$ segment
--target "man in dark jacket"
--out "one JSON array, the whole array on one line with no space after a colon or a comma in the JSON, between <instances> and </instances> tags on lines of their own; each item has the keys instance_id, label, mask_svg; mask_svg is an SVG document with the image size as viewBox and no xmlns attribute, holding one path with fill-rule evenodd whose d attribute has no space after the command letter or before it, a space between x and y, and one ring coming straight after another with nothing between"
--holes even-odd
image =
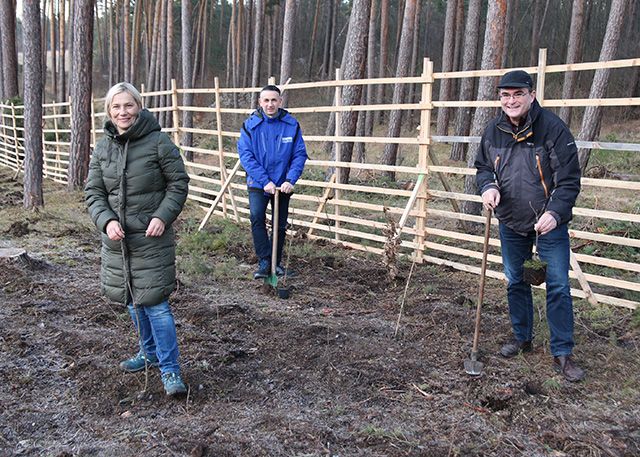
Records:
<instances>
[{"instance_id":1,"label":"man in dark jacket","mask_svg":"<svg viewBox=\"0 0 640 457\"><path fill-rule=\"evenodd\" d=\"M250 216L254 246L259 261L258 268L253 275L255 279L268 277L271 272L271 245L265 223L267 206L271 201L272 209L276 188L280 189L279 205L277 259L276 275L284 275L284 270L281 264L288 214L289 201L295 185L302 173L307 157L306 148L298 121L285 110L281 108L282 100L279 87L269 84L260 91L259 108L243 123L238 144L238 151L242 165L247 174L247 183L249 194Z\"/></svg>"},{"instance_id":2,"label":"man in dark jacket","mask_svg":"<svg viewBox=\"0 0 640 457\"><path fill-rule=\"evenodd\" d=\"M570 382L584 379L584 372L572 359L574 322L568 275L570 251L567 223L572 219L572 209L580 190L580 171L575 142L567 126L556 116L537 103L531 77L521 69L504 74L498 86L502 113L488 125L483 135L475 164L477 171L476 179L485 209L493 209L500 223L499 228L504 271L508 281L507 293L513 336L499 351L503 356L508 357L532 350L533 328L533 306L531 286L523 280L523 263L532 257L532 248L535 243L540 258L547 263L546 282L547 306L547 319L550 331L550 342L555 368Z\"/></svg>"}]
</instances>

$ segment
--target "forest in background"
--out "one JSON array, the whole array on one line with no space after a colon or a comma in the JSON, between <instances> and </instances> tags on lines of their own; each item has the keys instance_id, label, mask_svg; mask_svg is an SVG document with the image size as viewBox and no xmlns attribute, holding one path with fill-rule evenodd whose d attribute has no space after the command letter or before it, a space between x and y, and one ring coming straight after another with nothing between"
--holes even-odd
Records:
<instances>
[{"instance_id":1,"label":"forest in background","mask_svg":"<svg viewBox=\"0 0 640 457\"><path fill-rule=\"evenodd\" d=\"M277 82L331 79L342 60L353 1L337 0L194 0L185 3L171 0L104 0L93 2L93 79L95 93L101 93L116 82L126 80L149 91L168 89L171 78L177 78L179 87L213 87L213 77L218 76L225 87L263 86L269 76L275 76ZM612 0L507 0L504 21L504 42L500 68L536 66L539 48L548 48L548 64L598 61L612 4ZM487 0L416 0L413 16L412 58L408 74L420 74L422 57L430 57L436 71L458 71L464 68L465 37L472 36L476 47L474 61L466 64L467 68L480 69L488 4ZM70 93L69 82L72 48L73 0L40 0L43 63L44 101L65 101ZM364 34L371 35L372 69L368 77L393 76L398 66L400 40L406 0L369 0L371 14ZM622 18L622 34L615 59L634 58L640 55L640 13L637 0L629 0ZM612 84L610 96L631 96L638 91L638 68L618 76L620 84ZM190 44L191 78L184 78L182 44ZM18 18L16 25L15 45L19 54L23 52L22 21ZM584 73L577 85L588 92L591 74ZM568 59L571 33L576 35L575 59ZM15 0L2 0L3 12L15 11ZM4 49L12 49L4 43L10 38L5 18L2 23ZM580 4L580 19L571 16L576 4ZM447 95L455 100L459 88L452 87ZM183 27L190 36L185 40ZM2 67L12 62L7 58Z\"/></svg>"},{"instance_id":2,"label":"forest in background","mask_svg":"<svg viewBox=\"0 0 640 457\"><path fill-rule=\"evenodd\" d=\"M38 172L39 136L43 102L73 99L69 186L80 187L87 171L92 92L99 97L110 85L126 79L148 92L168 90L174 77L181 88L212 87L215 76L227 87L261 87L272 74L278 84L334 78L334 68L340 68L342 79L401 77L420 74L424 55L434 61L434 70L439 72L536 66L540 47L548 49L546 64L612 60L639 56L640 33L639 0L493 0L325 0L149 1L25 0L16 20L16 0L0 0L2 47L2 99L11 99L24 93L25 128L34 134L25 140L25 179ZM570 72L546 78L546 94L565 99L578 98L632 97L640 92L640 65L623 69ZM436 135L478 135L496 109L492 108L439 109L433 119ZM417 102L419 94L405 84L343 87L341 105ZM495 77L440 79L434 88L433 100L495 100ZM398 136L403 122L400 110L341 115L341 131L344 136L371 135L374 124L388 124L387 137ZM573 126L578 140L597 140L603 115L602 106L583 108L562 107L557 113L569 124L583 119L581 127ZM607 119L637 117L637 110L620 107L607 109ZM453 144L451 160L473 161L464 144ZM380 162L396 165L397 145L387 145ZM148 107L167 106L170 96L154 96ZM342 161L352 161L352 144L347 143L340 153ZM158 118L164 127L172 127L172 117L161 113ZM183 128L193 126L192 114L183 112ZM193 93L183 93L182 105L193 105ZM23 56L23 78L19 78L18 54ZM40 191L26 192L38 203ZM188 134L181 139L183 145L192 145ZM326 130L332 131L333 115Z\"/></svg>"}]
</instances>

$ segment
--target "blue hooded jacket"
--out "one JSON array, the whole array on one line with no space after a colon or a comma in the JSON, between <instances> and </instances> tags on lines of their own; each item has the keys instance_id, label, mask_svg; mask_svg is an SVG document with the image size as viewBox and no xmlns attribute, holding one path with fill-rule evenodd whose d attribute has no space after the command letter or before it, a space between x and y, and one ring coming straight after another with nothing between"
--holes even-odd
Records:
<instances>
[{"instance_id":1,"label":"blue hooded jacket","mask_svg":"<svg viewBox=\"0 0 640 457\"><path fill-rule=\"evenodd\" d=\"M244 122L237 145L241 163L247 174L247 187L262 189L271 181L278 187L286 181L294 185L301 175L307 158L306 148L298 121L285 110L280 109L277 116L270 118L259 108Z\"/></svg>"}]
</instances>

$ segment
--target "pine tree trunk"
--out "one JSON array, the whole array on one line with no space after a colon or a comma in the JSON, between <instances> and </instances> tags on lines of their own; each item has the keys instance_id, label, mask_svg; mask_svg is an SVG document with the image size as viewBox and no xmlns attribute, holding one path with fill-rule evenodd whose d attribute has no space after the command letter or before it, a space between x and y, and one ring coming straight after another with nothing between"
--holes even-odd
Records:
<instances>
[{"instance_id":1,"label":"pine tree trunk","mask_svg":"<svg viewBox=\"0 0 640 457\"><path fill-rule=\"evenodd\" d=\"M115 51L116 47L115 42L115 37L113 19L113 0L109 0L109 10L105 14L105 18L108 22L108 46L109 56L108 60L109 82L109 87L113 86L117 82L116 78L117 76L115 73L116 64L115 59ZM151 86L148 83L149 89L147 90L151 90ZM105 7L106 9L106 2Z\"/></svg>"},{"instance_id":2,"label":"pine tree trunk","mask_svg":"<svg viewBox=\"0 0 640 457\"><path fill-rule=\"evenodd\" d=\"M43 178L42 122L42 71L41 48L40 0L23 0L23 41L24 63L24 131L30 133L24 137L25 154L24 163L24 197L23 204L25 209L33 209L44 205L42 184Z\"/></svg>"},{"instance_id":3,"label":"pine tree trunk","mask_svg":"<svg viewBox=\"0 0 640 457\"><path fill-rule=\"evenodd\" d=\"M530 66L535 66L537 63L539 47L540 31L540 27L542 16L542 0L534 0L533 9L533 19L531 25L531 41L529 63Z\"/></svg>"},{"instance_id":4,"label":"pine tree trunk","mask_svg":"<svg viewBox=\"0 0 640 457\"><path fill-rule=\"evenodd\" d=\"M295 36L295 22L296 18L297 0L286 0L284 21L283 26L283 34L281 58L280 77L280 84L284 85L291 75L293 43ZM282 95L283 101L283 106L287 108L288 96L288 92L284 92Z\"/></svg>"},{"instance_id":5,"label":"pine tree trunk","mask_svg":"<svg viewBox=\"0 0 640 457\"><path fill-rule=\"evenodd\" d=\"M309 65L307 75L307 79L311 81L311 76L313 68L316 43L317 36L318 22L320 11L320 4L321 0L316 0L316 4L310 45L309 58L308 57ZM259 2L262 0L257 0L255 1ZM377 0L371 0L374 2Z\"/></svg>"},{"instance_id":6,"label":"pine tree trunk","mask_svg":"<svg viewBox=\"0 0 640 457\"><path fill-rule=\"evenodd\" d=\"M66 0L60 0L59 7L58 23L59 31L58 36L59 40L58 79L58 85L57 99L60 103L66 101L68 92L67 93L66 80L66 46L65 31L66 29L65 24Z\"/></svg>"},{"instance_id":7,"label":"pine tree trunk","mask_svg":"<svg viewBox=\"0 0 640 457\"><path fill-rule=\"evenodd\" d=\"M397 60L399 55L400 41L402 29L402 25L404 10L405 0L397 0L396 2L397 6L396 25L395 53L394 55ZM452 1L458 1L454 0Z\"/></svg>"},{"instance_id":8,"label":"pine tree trunk","mask_svg":"<svg viewBox=\"0 0 640 457\"><path fill-rule=\"evenodd\" d=\"M512 30L513 26L516 0L507 0L507 12L505 20L505 33L501 68L508 68L509 66L508 62L509 56L509 52L511 45L513 34Z\"/></svg>"},{"instance_id":9,"label":"pine tree trunk","mask_svg":"<svg viewBox=\"0 0 640 457\"><path fill-rule=\"evenodd\" d=\"M470 0L465 29L465 37L462 68L463 72L475 69L476 65L480 21L482 0ZM455 124L455 136L467 136L469 133L473 108L469 107L458 108L456 113ZM459 99L465 101L471 100L474 90L475 78L464 78L461 83L460 94ZM457 142L452 145L450 160L455 160L464 161L466 156L467 145L464 143Z\"/></svg>"},{"instance_id":10,"label":"pine tree trunk","mask_svg":"<svg viewBox=\"0 0 640 457\"><path fill-rule=\"evenodd\" d=\"M71 114L73 121L69 162L69 174L68 185L69 189L82 189L87 176L90 153L90 148L92 121L91 114L92 82L92 56L93 34L93 2L89 0L75 0L74 9L73 59L71 77L71 97L73 101L71 108Z\"/></svg>"},{"instance_id":11,"label":"pine tree trunk","mask_svg":"<svg viewBox=\"0 0 640 457\"><path fill-rule=\"evenodd\" d=\"M442 72L448 72L452 71L453 63L455 36L455 22L457 9L457 2L460 0L448 0L447 4L445 20L443 45L442 54ZM436 129L437 135L446 135L448 127L450 109L442 107L437 110L437 125ZM451 86L452 78L440 79L439 101L446 101L450 99Z\"/></svg>"},{"instance_id":12,"label":"pine tree trunk","mask_svg":"<svg viewBox=\"0 0 640 457\"><path fill-rule=\"evenodd\" d=\"M333 6L331 19L332 23L331 30L331 37L329 45L329 65L327 71L327 75L330 76L334 74L333 70L334 70L336 44L338 31L337 30L337 18L340 4L340 0L336 0Z\"/></svg>"},{"instance_id":13,"label":"pine tree trunk","mask_svg":"<svg viewBox=\"0 0 640 457\"><path fill-rule=\"evenodd\" d=\"M370 0L354 0L352 6L343 56L343 64L341 70L342 78L347 80L356 79L362 79L364 75L367 52L367 42L370 11ZM352 86L344 86L342 91L341 106L351 106L360 104L362 95L362 84ZM354 136L358 119L358 112L343 112L340 118L340 131L342 136ZM348 162L352 161L353 143L342 143L340 150L340 161ZM340 174L340 183L348 183L351 169L345 168ZM331 155L335 161L335 148Z\"/></svg>"},{"instance_id":14,"label":"pine tree trunk","mask_svg":"<svg viewBox=\"0 0 640 457\"><path fill-rule=\"evenodd\" d=\"M190 1L183 1L181 4L181 41L182 63L182 85L184 89L191 89L192 59L192 43L191 39L192 21L192 5ZM183 111L183 127L188 128L193 128L193 113L190 111ZM184 132L182 139L182 145L191 147L193 143L193 134L190 132ZM183 94L183 106L191 106L193 103L193 95L190 91ZM185 155L188 161L193 160L193 151L185 151Z\"/></svg>"},{"instance_id":15,"label":"pine tree trunk","mask_svg":"<svg viewBox=\"0 0 640 457\"><path fill-rule=\"evenodd\" d=\"M4 101L6 98L4 94L4 84L3 86L2 81L4 78L3 72L4 70L3 49L1 43L0 45L0 96L0 100ZM0 119L0 125L4 125L4 119ZM0 34L1 32L1 25L0 23Z\"/></svg>"},{"instance_id":16,"label":"pine tree trunk","mask_svg":"<svg viewBox=\"0 0 640 457\"><path fill-rule=\"evenodd\" d=\"M161 4L160 29L158 57L158 63L156 67L156 78L158 90L166 90L166 73L167 47L167 3L172 0L159 0ZM158 112L157 117L159 122L162 127L166 127L165 120L166 112ZM165 96L159 96L155 97L157 101L155 106L164 107L165 105Z\"/></svg>"},{"instance_id":17,"label":"pine tree trunk","mask_svg":"<svg viewBox=\"0 0 640 457\"><path fill-rule=\"evenodd\" d=\"M251 82L251 87L257 87L259 83L260 71L260 64L262 52L262 39L264 32L263 27L264 5L264 0L256 0L255 11L255 29L253 32L254 43L253 45L254 49L253 58ZM258 92L252 94L251 99L251 106L252 108L257 106Z\"/></svg>"},{"instance_id":18,"label":"pine tree trunk","mask_svg":"<svg viewBox=\"0 0 640 457\"><path fill-rule=\"evenodd\" d=\"M16 16L14 0L0 0L1 39L3 52L3 77L4 97L11 98L18 96L18 64L16 46Z\"/></svg>"},{"instance_id":19,"label":"pine tree trunk","mask_svg":"<svg viewBox=\"0 0 640 457\"><path fill-rule=\"evenodd\" d=\"M367 78L370 79L375 78L376 62L375 58L376 54L377 24L377 10L378 0L372 0L369 23L369 27L367 53ZM367 111L365 115L364 135L370 136L373 132L374 119L375 115L375 111ZM365 104L369 105L374 104L374 91L375 87L372 83L367 85ZM362 145L362 161L364 161L364 143Z\"/></svg>"},{"instance_id":20,"label":"pine tree trunk","mask_svg":"<svg viewBox=\"0 0 640 457\"><path fill-rule=\"evenodd\" d=\"M200 79L200 86L202 87L204 84L205 68L206 62L209 27L207 27L208 17L209 11L207 2L205 2L204 7L202 21L203 36L201 41L200 54L199 66L198 70ZM196 87L196 79L194 76L194 87Z\"/></svg>"},{"instance_id":21,"label":"pine tree trunk","mask_svg":"<svg viewBox=\"0 0 640 457\"><path fill-rule=\"evenodd\" d=\"M417 2L414 20L414 35L412 41L412 46L411 61L409 75L413 75L417 74L418 50L420 31L421 2ZM414 103L414 93L416 84L408 84L408 94L407 99L408 103ZM414 116L415 110L408 111L409 121L409 128L414 129Z\"/></svg>"},{"instance_id":22,"label":"pine tree trunk","mask_svg":"<svg viewBox=\"0 0 640 457\"><path fill-rule=\"evenodd\" d=\"M504 33L504 18L506 14L506 0L493 0L489 5L487 16L481 67L482 70L499 68L502 60ZM495 113L495 108L477 108L474 115L470 135L479 136ZM495 98L496 90L496 77L484 77L480 79L477 100L489 100ZM463 206L463 212L467 214L480 214L481 206L478 202L464 201ZM465 176L465 194L477 194L477 189L474 175ZM467 159L467 165L473 169L478 149L477 144L470 147Z\"/></svg>"},{"instance_id":23,"label":"pine tree trunk","mask_svg":"<svg viewBox=\"0 0 640 457\"><path fill-rule=\"evenodd\" d=\"M397 64L396 77L403 77L407 76L409 70L411 53L411 41L413 37L413 32L414 18L416 6L416 0L406 0L404 12L404 16ZM393 110L390 114L388 137L399 137L401 128L402 110ZM385 147L381 161L383 164L392 165L396 165L398 152L398 144L393 143L388 143ZM398 104L403 102L404 94L404 84L394 84L393 103ZM384 173L391 181L395 181L395 172L388 171Z\"/></svg>"},{"instance_id":24,"label":"pine tree trunk","mask_svg":"<svg viewBox=\"0 0 640 457\"><path fill-rule=\"evenodd\" d=\"M249 39L251 38L250 34L254 34L256 30L251 27L254 25L254 17L253 19L254 12L253 1L251 0L249 2L247 15L246 28L247 31L244 35L244 45L245 49L243 63L243 87L247 87L250 83L249 78L249 68L250 64L253 60L253 42Z\"/></svg>"},{"instance_id":25,"label":"pine tree trunk","mask_svg":"<svg viewBox=\"0 0 640 457\"><path fill-rule=\"evenodd\" d=\"M43 0L41 4L42 8L41 13L41 48L42 52L41 56L41 60L43 91L43 104L46 103L46 94L48 66L47 63L47 49L48 51L47 34L48 21L47 12L47 0ZM3 90L0 86L0 100L4 100L1 96ZM0 69L0 77L2 77L2 70ZM1 68L1 57L0 59L0 66ZM2 53L0 49L0 57ZM0 27L0 34L1 32L1 25ZM1 120L0 124L2 124Z\"/></svg>"},{"instance_id":26,"label":"pine tree trunk","mask_svg":"<svg viewBox=\"0 0 640 457\"><path fill-rule=\"evenodd\" d=\"M131 78L131 43L130 20L130 8L129 1L125 0L123 4L122 14L123 18L123 62L124 68L123 77L123 81L132 82Z\"/></svg>"},{"instance_id":27,"label":"pine tree trunk","mask_svg":"<svg viewBox=\"0 0 640 457\"><path fill-rule=\"evenodd\" d=\"M235 45L235 19L236 13L235 4L235 0L232 0L232 5L231 16L229 26L227 42L227 54L226 77L226 86L233 86L233 81L232 70L234 65ZM196 56L198 46L196 41Z\"/></svg>"},{"instance_id":28,"label":"pine tree trunk","mask_svg":"<svg viewBox=\"0 0 640 457\"><path fill-rule=\"evenodd\" d=\"M618 49L627 1L623 0L612 0L610 12L602 47L598 61L607 61L615 59ZM596 139L599 134L602 111L602 107L598 106L588 106L585 111L578 139L585 141L592 141ZM590 92L589 98L603 98L606 94L611 71L610 67L596 70ZM587 167L591 150L587 148L583 148L579 150L579 159L582 172L584 173Z\"/></svg>"},{"instance_id":29,"label":"pine tree trunk","mask_svg":"<svg viewBox=\"0 0 640 457\"><path fill-rule=\"evenodd\" d=\"M378 77L384 78L386 74L386 69L388 54L388 26L389 4L389 0L381 0L381 10L380 47L380 56ZM386 84L378 85L375 99L375 103L379 104L383 103ZM374 125L382 123L384 115L381 111L378 110L374 112Z\"/></svg>"},{"instance_id":30,"label":"pine tree trunk","mask_svg":"<svg viewBox=\"0 0 640 457\"><path fill-rule=\"evenodd\" d=\"M173 72L174 50L173 43L174 45L173 5L173 1L169 0L167 7L167 48L166 81L166 88L171 89L171 81L174 76ZM171 112L166 112L165 119L165 124L168 128L173 126L173 117ZM169 106L172 105L172 95L170 94L166 96L165 106Z\"/></svg>"},{"instance_id":31,"label":"pine tree trunk","mask_svg":"<svg viewBox=\"0 0 640 457\"><path fill-rule=\"evenodd\" d=\"M324 79L328 79L331 73L332 62L330 62L330 50L332 35L332 28L333 8L334 2L331 0L328 3L326 19L326 28L324 45L323 52L322 75Z\"/></svg>"},{"instance_id":32,"label":"pine tree trunk","mask_svg":"<svg viewBox=\"0 0 640 457\"><path fill-rule=\"evenodd\" d=\"M583 29L585 0L573 0L570 33L566 60L566 64L578 62L580 58L583 39ZM562 94L562 100L572 99L574 95L578 73L573 71L564 72L564 80ZM569 127L571 124L572 107L566 106L560 107L559 116Z\"/></svg>"},{"instance_id":33,"label":"pine tree trunk","mask_svg":"<svg viewBox=\"0 0 640 457\"><path fill-rule=\"evenodd\" d=\"M141 9L141 2L137 1L134 6L133 19L132 39L130 45L130 62L129 64L130 72L128 76L129 80L134 86L138 84L138 79L139 71L138 73L140 51L141 29L141 22L142 18Z\"/></svg>"},{"instance_id":34,"label":"pine tree trunk","mask_svg":"<svg viewBox=\"0 0 640 457\"><path fill-rule=\"evenodd\" d=\"M158 82L156 78L156 69L158 64L159 34L159 28L161 13L161 2L156 2L153 17L152 28L152 41L151 52L149 62L149 67L147 79L147 86L146 91L150 92L157 90ZM154 97L149 100L149 107L155 107L156 105Z\"/></svg>"},{"instance_id":35,"label":"pine tree trunk","mask_svg":"<svg viewBox=\"0 0 640 457\"><path fill-rule=\"evenodd\" d=\"M50 25L49 30L50 34L49 41L51 57L51 79L54 98L56 98L58 93L57 63L57 49L56 29L57 31L56 23L55 0L51 0L50 7L50 20L49 18ZM48 65L48 59L45 59L45 65ZM46 54L46 45L45 47L45 56Z\"/></svg>"}]
</instances>

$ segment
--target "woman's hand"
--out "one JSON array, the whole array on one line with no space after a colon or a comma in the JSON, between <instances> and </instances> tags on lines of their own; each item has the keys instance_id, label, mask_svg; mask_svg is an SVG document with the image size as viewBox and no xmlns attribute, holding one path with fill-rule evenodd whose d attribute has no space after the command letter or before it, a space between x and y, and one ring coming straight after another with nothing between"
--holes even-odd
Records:
<instances>
[{"instance_id":1,"label":"woman's hand","mask_svg":"<svg viewBox=\"0 0 640 457\"><path fill-rule=\"evenodd\" d=\"M118 220L111 220L107 225L106 229L106 233L109 238L113 241L117 241L121 240L126 236Z\"/></svg>"},{"instance_id":2,"label":"woman's hand","mask_svg":"<svg viewBox=\"0 0 640 457\"><path fill-rule=\"evenodd\" d=\"M148 237L159 237L164 233L165 229L165 223L160 219L154 216L151 220L145 234Z\"/></svg>"}]
</instances>

